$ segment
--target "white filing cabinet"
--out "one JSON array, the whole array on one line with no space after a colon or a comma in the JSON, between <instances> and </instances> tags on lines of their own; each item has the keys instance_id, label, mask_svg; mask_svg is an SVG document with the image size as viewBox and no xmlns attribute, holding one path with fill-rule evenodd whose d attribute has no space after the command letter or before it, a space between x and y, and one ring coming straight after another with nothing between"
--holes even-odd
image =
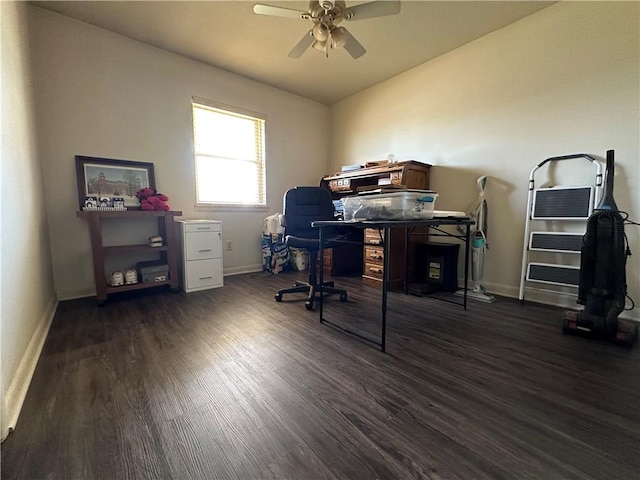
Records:
<instances>
[{"instance_id":1,"label":"white filing cabinet","mask_svg":"<svg viewBox=\"0 0 640 480\"><path fill-rule=\"evenodd\" d=\"M186 292L190 292L221 287L223 286L222 239L221 222L212 220L181 220L177 222L179 229L179 241L181 257L180 265L181 275L181 287Z\"/></svg>"}]
</instances>

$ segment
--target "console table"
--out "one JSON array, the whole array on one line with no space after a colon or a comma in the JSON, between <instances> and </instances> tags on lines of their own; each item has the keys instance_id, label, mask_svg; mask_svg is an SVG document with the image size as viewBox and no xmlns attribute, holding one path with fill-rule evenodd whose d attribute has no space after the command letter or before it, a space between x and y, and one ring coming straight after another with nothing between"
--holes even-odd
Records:
<instances>
[{"instance_id":1,"label":"console table","mask_svg":"<svg viewBox=\"0 0 640 480\"><path fill-rule=\"evenodd\" d=\"M78 211L76 216L88 219L89 224L97 301L99 305L104 304L108 295L119 292L143 289L165 285L169 285L176 292L179 288L179 278L176 254L176 234L174 226L174 217L183 215L181 211L157 211L127 210L125 211ZM170 277L166 280L152 283L144 283L140 281L134 284L112 287L107 282L104 263L106 256L130 253L146 254L159 252L161 259L167 263ZM158 233L163 239L163 245L159 247L151 247L146 244L104 246L102 239L103 221L111 218L132 218L136 219L149 218L156 218L158 223Z\"/></svg>"}]
</instances>

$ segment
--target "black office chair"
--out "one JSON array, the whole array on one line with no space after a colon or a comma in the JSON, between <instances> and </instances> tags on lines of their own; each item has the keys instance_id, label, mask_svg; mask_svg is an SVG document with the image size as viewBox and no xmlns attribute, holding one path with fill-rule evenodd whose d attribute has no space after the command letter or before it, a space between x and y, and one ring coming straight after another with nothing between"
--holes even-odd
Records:
<instances>
[{"instance_id":1,"label":"black office chair","mask_svg":"<svg viewBox=\"0 0 640 480\"><path fill-rule=\"evenodd\" d=\"M311 221L324 220L334 220L334 208L329 190L319 187L302 186L290 189L284 194L283 211L283 221L285 240L287 246L306 249L309 253L309 277L308 282L296 282L294 287L279 290L275 297L278 302L282 301L282 294L308 292L308 300L304 303L307 309L312 310L316 293L321 295L325 293L339 293L341 301L347 301L347 292L343 289L334 288L334 282L325 282L320 285L316 277L316 264L318 259L319 243L319 229L311 226ZM332 243L325 243L325 247L332 247Z\"/></svg>"}]
</instances>

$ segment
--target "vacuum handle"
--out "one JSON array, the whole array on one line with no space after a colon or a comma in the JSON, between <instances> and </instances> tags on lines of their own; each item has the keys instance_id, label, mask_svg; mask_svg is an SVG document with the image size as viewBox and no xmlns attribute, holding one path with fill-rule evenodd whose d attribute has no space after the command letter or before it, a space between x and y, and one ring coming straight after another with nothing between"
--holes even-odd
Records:
<instances>
[{"instance_id":1,"label":"vacuum handle","mask_svg":"<svg viewBox=\"0 0 640 480\"><path fill-rule=\"evenodd\" d=\"M613 190L613 184L615 171L614 162L614 150L608 150L607 153L606 160L605 183L606 189L608 193L612 194Z\"/></svg>"},{"instance_id":2,"label":"vacuum handle","mask_svg":"<svg viewBox=\"0 0 640 480\"><path fill-rule=\"evenodd\" d=\"M596 208L596 210L604 210L619 211L613 196L615 167L614 166L614 150L608 150L606 153L605 186L603 196Z\"/></svg>"}]
</instances>

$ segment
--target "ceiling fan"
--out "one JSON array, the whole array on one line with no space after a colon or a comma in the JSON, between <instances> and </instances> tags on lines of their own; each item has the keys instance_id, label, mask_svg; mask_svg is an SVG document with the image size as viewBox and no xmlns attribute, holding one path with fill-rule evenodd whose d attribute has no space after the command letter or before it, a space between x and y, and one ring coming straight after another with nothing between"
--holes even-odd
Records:
<instances>
[{"instance_id":1,"label":"ceiling fan","mask_svg":"<svg viewBox=\"0 0 640 480\"><path fill-rule=\"evenodd\" d=\"M289 58L299 58L309 46L324 53L328 58L329 50L333 48L344 48L354 59L360 57L366 53L366 49L355 39L347 29L341 26L337 26L342 20L351 21L397 14L400 12L400 0L379 0L357 5L347 8L344 0L311 0L307 11L298 10L262 4L255 4L253 11L257 14L296 18L310 21L313 26L294 47L289 53Z\"/></svg>"}]
</instances>

